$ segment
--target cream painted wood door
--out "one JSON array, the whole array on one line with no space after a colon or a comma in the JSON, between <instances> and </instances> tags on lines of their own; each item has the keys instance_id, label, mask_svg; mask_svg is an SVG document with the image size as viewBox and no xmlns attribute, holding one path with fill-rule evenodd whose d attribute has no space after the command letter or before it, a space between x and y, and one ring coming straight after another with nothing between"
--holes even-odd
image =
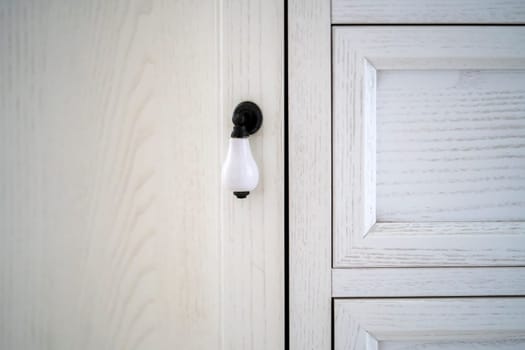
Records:
<instances>
[{"instance_id":1,"label":"cream painted wood door","mask_svg":"<svg viewBox=\"0 0 525 350\"><path fill-rule=\"evenodd\" d=\"M334 28L333 85L334 116L333 121L333 165L334 267L506 266L525 266L525 27L460 27L448 26L364 27L358 26Z\"/></svg>"},{"instance_id":2,"label":"cream painted wood door","mask_svg":"<svg viewBox=\"0 0 525 350\"><path fill-rule=\"evenodd\" d=\"M174 349L181 350L282 349L284 345L283 102L283 80L284 4L282 0L245 0L197 1L131 0L35 1L0 0L0 349L35 350ZM260 186L243 202L220 187L220 168L232 129L231 114L236 104L246 99L258 103L264 114L264 126L251 140L253 153L261 172Z\"/></svg>"},{"instance_id":3,"label":"cream painted wood door","mask_svg":"<svg viewBox=\"0 0 525 350\"><path fill-rule=\"evenodd\" d=\"M522 298L481 298L485 296L524 294L525 236L525 27L495 26L337 26L332 30L333 108L333 251L332 296L344 298L359 297L400 297L392 300L341 299L334 302L334 343L337 350L365 349L521 349L525 343L525 311Z\"/></svg>"},{"instance_id":4,"label":"cream painted wood door","mask_svg":"<svg viewBox=\"0 0 525 350\"><path fill-rule=\"evenodd\" d=\"M521 349L525 347L525 81L525 1L488 0L473 1L291 0L289 19L289 45L290 279L290 329L291 349L381 350Z\"/></svg>"}]
</instances>

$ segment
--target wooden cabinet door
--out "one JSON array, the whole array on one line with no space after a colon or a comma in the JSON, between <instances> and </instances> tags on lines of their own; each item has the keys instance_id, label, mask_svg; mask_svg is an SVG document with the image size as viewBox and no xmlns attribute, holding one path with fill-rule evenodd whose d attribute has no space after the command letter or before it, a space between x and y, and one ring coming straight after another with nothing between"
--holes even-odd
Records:
<instances>
[{"instance_id":1,"label":"wooden cabinet door","mask_svg":"<svg viewBox=\"0 0 525 350\"><path fill-rule=\"evenodd\" d=\"M290 349L354 349L409 350L524 349L525 247L525 25L525 2L517 0L399 0L292 0L288 2L289 147Z\"/></svg>"},{"instance_id":2,"label":"wooden cabinet door","mask_svg":"<svg viewBox=\"0 0 525 350\"><path fill-rule=\"evenodd\" d=\"M206 350L210 349L251 350L284 349L285 340L284 221L284 60L284 0L195 0L87 0L79 1L1 0L0 5L0 349L74 350ZM220 186L220 168L228 149L234 107L243 100L256 101L265 116L261 131L249 138L260 173L259 187L244 201Z\"/></svg>"},{"instance_id":3,"label":"wooden cabinet door","mask_svg":"<svg viewBox=\"0 0 525 350\"><path fill-rule=\"evenodd\" d=\"M479 26L349 26L333 28L333 239L334 267L525 266L525 27Z\"/></svg>"},{"instance_id":4,"label":"wooden cabinet door","mask_svg":"<svg viewBox=\"0 0 525 350\"><path fill-rule=\"evenodd\" d=\"M517 350L525 348L525 298L466 298L450 299L385 299L363 300L335 300L335 350L496 350Z\"/></svg>"}]
</instances>

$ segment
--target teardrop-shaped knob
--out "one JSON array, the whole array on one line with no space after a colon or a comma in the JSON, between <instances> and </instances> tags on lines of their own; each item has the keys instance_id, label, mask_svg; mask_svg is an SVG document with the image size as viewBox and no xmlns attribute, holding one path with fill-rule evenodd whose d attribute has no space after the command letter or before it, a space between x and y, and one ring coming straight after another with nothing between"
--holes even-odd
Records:
<instances>
[{"instance_id":1,"label":"teardrop-shaped knob","mask_svg":"<svg viewBox=\"0 0 525 350\"><path fill-rule=\"evenodd\" d=\"M248 138L231 138L229 141L229 149L222 170L222 179L223 185L234 193L239 198L245 198L249 193L251 191L255 189L258 183L259 177L258 167L252 155Z\"/></svg>"},{"instance_id":2,"label":"teardrop-shaped knob","mask_svg":"<svg viewBox=\"0 0 525 350\"><path fill-rule=\"evenodd\" d=\"M252 102L247 101L239 104L235 109L232 119L234 125L229 144L227 156L222 168L222 182L224 186L233 192L236 197L241 198L245 198L250 192L256 188L259 178L259 173L257 165L252 154L248 137L259 129L262 124L262 114L258 106Z\"/></svg>"}]
</instances>

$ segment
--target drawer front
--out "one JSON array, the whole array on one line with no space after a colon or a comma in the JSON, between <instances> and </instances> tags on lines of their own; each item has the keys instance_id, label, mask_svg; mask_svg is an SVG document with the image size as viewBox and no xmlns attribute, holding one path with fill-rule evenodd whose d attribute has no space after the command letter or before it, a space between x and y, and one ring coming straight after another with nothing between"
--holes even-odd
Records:
<instances>
[{"instance_id":1,"label":"drawer front","mask_svg":"<svg viewBox=\"0 0 525 350\"><path fill-rule=\"evenodd\" d=\"M332 0L332 22L337 24L394 23L408 24L415 23L426 23L435 24L440 23L449 24L453 23L464 24L468 23L479 24L488 24L493 23L497 24L510 23L521 24L525 22L525 2L521 0L394 0Z\"/></svg>"},{"instance_id":2,"label":"drawer front","mask_svg":"<svg viewBox=\"0 0 525 350\"><path fill-rule=\"evenodd\" d=\"M442 298L438 299L378 299L368 300L344 299L336 300L334 304L335 322L335 337L334 342L336 350L495 350L520 350L525 348L525 298Z\"/></svg>"},{"instance_id":3,"label":"drawer front","mask_svg":"<svg viewBox=\"0 0 525 350\"><path fill-rule=\"evenodd\" d=\"M334 267L412 267L525 266L525 27L471 26L415 26L393 27L342 26L333 28L333 221Z\"/></svg>"}]
</instances>

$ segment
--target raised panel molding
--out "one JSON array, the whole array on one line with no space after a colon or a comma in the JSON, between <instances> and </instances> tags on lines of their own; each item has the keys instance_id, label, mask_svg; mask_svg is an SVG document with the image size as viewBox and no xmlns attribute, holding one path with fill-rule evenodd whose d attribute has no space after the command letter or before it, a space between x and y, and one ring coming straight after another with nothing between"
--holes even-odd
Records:
<instances>
[{"instance_id":1,"label":"raised panel molding","mask_svg":"<svg viewBox=\"0 0 525 350\"><path fill-rule=\"evenodd\" d=\"M503 348L516 350L525 347L525 298L440 298L438 299L339 299L334 301L335 333L335 350L360 350L395 349L394 345L399 345L403 349L481 349ZM480 345L489 344L489 347L480 347Z\"/></svg>"},{"instance_id":2,"label":"raised panel molding","mask_svg":"<svg viewBox=\"0 0 525 350\"><path fill-rule=\"evenodd\" d=\"M377 76L379 70L443 70L447 69L500 70L525 70L525 28L513 27L334 27L333 32L334 49L333 58L333 101L334 107L333 130L333 177L334 267L398 267L467 266L525 266L525 221L462 221L436 222L430 221L378 222L376 213L377 151ZM513 108L521 112L521 123L525 110L525 95L521 94ZM520 148L515 149L516 162L524 162Z\"/></svg>"}]
</instances>

